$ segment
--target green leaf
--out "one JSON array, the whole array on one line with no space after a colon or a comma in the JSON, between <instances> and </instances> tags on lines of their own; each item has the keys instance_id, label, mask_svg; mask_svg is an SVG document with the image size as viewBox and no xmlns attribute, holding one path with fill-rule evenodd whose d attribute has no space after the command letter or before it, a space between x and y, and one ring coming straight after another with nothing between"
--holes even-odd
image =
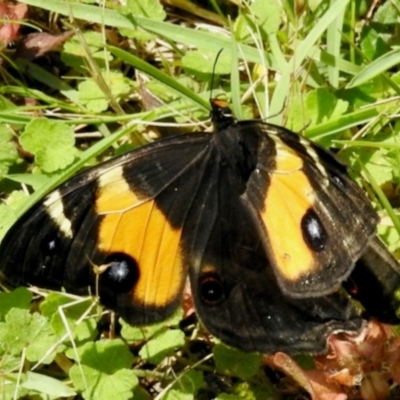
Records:
<instances>
[{"instance_id":1,"label":"green leaf","mask_svg":"<svg viewBox=\"0 0 400 400\"><path fill-rule=\"evenodd\" d=\"M192 395L196 395L201 388L205 385L203 374L202 372L194 370L189 370L181 376L179 378L172 388L172 391L175 391L175 393L183 393ZM163 399L174 399L174 396L170 397L170 393Z\"/></svg>"},{"instance_id":2,"label":"green leaf","mask_svg":"<svg viewBox=\"0 0 400 400\"><path fill-rule=\"evenodd\" d=\"M32 300L32 294L27 288L20 287L8 293L0 293L0 321L4 321L5 315L13 308L18 308L26 310L30 310L30 304Z\"/></svg>"},{"instance_id":3,"label":"green leaf","mask_svg":"<svg viewBox=\"0 0 400 400\"><path fill-rule=\"evenodd\" d=\"M76 343L78 344L87 340L93 340L98 333L96 328L97 322L95 318L86 318L81 320L83 315L89 310L93 303L93 298L82 299L82 301L77 301L66 295L58 293L50 293L40 305L40 309L43 315L47 317L51 322L52 328L59 338L65 335L67 328L72 332L72 336ZM64 318L62 318L61 313L62 313Z\"/></svg>"},{"instance_id":4,"label":"green leaf","mask_svg":"<svg viewBox=\"0 0 400 400\"><path fill-rule=\"evenodd\" d=\"M363 30L362 35L361 48L363 56L368 60L373 60L381 56L390 50L389 46L383 41L381 34L374 29L368 24Z\"/></svg>"},{"instance_id":5,"label":"green leaf","mask_svg":"<svg viewBox=\"0 0 400 400\"><path fill-rule=\"evenodd\" d=\"M92 31L87 31L82 33L82 36L75 35L68 40L64 45L63 51L61 53L61 59L65 64L86 75L88 67L87 62L88 52L90 53L90 57L100 69L106 68L108 62L112 61L113 57L104 47L104 38L100 32ZM83 40L85 44L83 47L81 40Z\"/></svg>"},{"instance_id":6,"label":"green leaf","mask_svg":"<svg viewBox=\"0 0 400 400\"><path fill-rule=\"evenodd\" d=\"M166 13L164 9L159 0L143 0L139 1L135 0L127 0L125 6L120 8L121 13L129 18L143 17L148 18L152 20L159 21L163 21L166 17ZM149 41L154 39L155 35L148 33L141 29L125 29L121 28L120 31L122 35L131 38L136 39L142 42Z\"/></svg>"},{"instance_id":7,"label":"green leaf","mask_svg":"<svg viewBox=\"0 0 400 400\"><path fill-rule=\"evenodd\" d=\"M182 348L185 342L184 337L184 333L181 331L176 329L172 329L161 333L144 345L139 352L139 354L143 359L148 361L153 364L159 364L165 357L173 352L177 348Z\"/></svg>"},{"instance_id":8,"label":"green leaf","mask_svg":"<svg viewBox=\"0 0 400 400\"><path fill-rule=\"evenodd\" d=\"M27 201L27 195L24 191L20 190L14 190L9 196L6 200L6 204L0 204L0 240L1 240L10 227L16 222L17 218L17 214L16 210Z\"/></svg>"},{"instance_id":9,"label":"green leaf","mask_svg":"<svg viewBox=\"0 0 400 400\"><path fill-rule=\"evenodd\" d=\"M14 136L12 131L8 124L0 124L0 181L7 173L9 168L18 158L18 152L15 145L12 140L13 140Z\"/></svg>"},{"instance_id":10,"label":"green leaf","mask_svg":"<svg viewBox=\"0 0 400 400\"><path fill-rule=\"evenodd\" d=\"M250 31L257 35L257 32L260 31L267 35L276 33L281 25L282 17L282 7L277 0L256 0L251 2L249 8L243 7L241 13L235 22L235 34L240 42L254 42L254 36L251 36Z\"/></svg>"},{"instance_id":11,"label":"green leaf","mask_svg":"<svg viewBox=\"0 0 400 400\"><path fill-rule=\"evenodd\" d=\"M13 181L26 184L32 186L33 189L36 190L50 181L52 179L47 175L45 175L41 173L29 173L24 174L17 174L7 175L7 178ZM27 198L26 194L23 192L25 196L25 200ZM54 176L52 173L52 177Z\"/></svg>"},{"instance_id":12,"label":"green leaf","mask_svg":"<svg viewBox=\"0 0 400 400\"><path fill-rule=\"evenodd\" d=\"M102 367L98 370L108 374L111 374L120 369L129 368L133 361L133 357L126 345L119 338L114 340L104 340L94 343L87 343L84 347L84 351L82 355L81 362L82 364L94 368Z\"/></svg>"},{"instance_id":13,"label":"green leaf","mask_svg":"<svg viewBox=\"0 0 400 400\"><path fill-rule=\"evenodd\" d=\"M6 316L5 321L0 323L0 342L5 342L5 350L9 353L15 355L20 354L25 348L26 352L26 358L30 361L35 362L41 360L46 354L46 358L42 362L47 364L53 360L55 355L55 349L49 354L46 353L58 341L52 330L46 318L36 313L31 315L27 310L12 308Z\"/></svg>"},{"instance_id":14,"label":"green leaf","mask_svg":"<svg viewBox=\"0 0 400 400\"><path fill-rule=\"evenodd\" d=\"M330 25L343 11L349 2L349 0L342 0L342 1L330 4L329 10L320 18L316 22L303 41L296 47L293 55L288 64L289 67L284 67L283 72L276 86L271 102L271 113L277 116L270 119L270 123L279 123L278 115L281 113L287 97L287 93L291 93L291 86L293 85L292 78L294 71L297 71L307 57L313 58L315 50L315 46Z\"/></svg>"},{"instance_id":15,"label":"green leaf","mask_svg":"<svg viewBox=\"0 0 400 400\"><path fill-rule=\"evenodd\" d=\"M112 399L127 400L132 397L132 392L138 384L138 380L134 373L130 368L133 358L131 353L121 340L105 340L95 343L88 343L84 346L84 350L81 354L81 368L77 363L70 369L70 376L76 388L82 392L82 396L87 400L93 399L100 400L107 400Z\"/></svg>"},{"instance_id":16,"label":"green leaf","mask_svg":"<svg viewBox=\"0 0 400 400\"><path fill-rule=\"evenodd\" d=\"M29 394L28 390L22 387L23 383L26 378L26 374L18 372L14 373L8 373L2 376L0 380L0 391L2 400L15 400L16 398L21 399L29 398L28 395ZM19 363L21 361L19 358ZM37 400L35 399L31 398L33 400Z\"/></svg>"},{"instance_id":17,"label":"green leaf","mask_svg":"<svg viewBox=\"0 0 400 400\"><path fill-rule=\"evenodd\" d=\"M32 372L27 372L27 379L23 382L21 386L26 389L32 390L54 398L75 396L76 392L64 383L54 378L40 374Z\"/></svg>"},{"instance_id":18,"label":"green leaf","mask_svg":"<svg viewBox=\"0 0 400 400\"><path fill-rule=\"evenodd\" d=\"M167 330L167 327L177 327L181 320L183 316L183 312L182 308L178 308L171 316L162 322L146 326L133 326L127 323L123 319L119 319L122 326L121 335L126 341L135 343L144 341L148 340L157 334L159 334Z\"/></svg>"},{"instance_id":19,"label":"green leaf","mask_svg":"<svg viewBox=\"0 0 400 400\"><path fill-rule=\"evenodd\" d=\"M215 63L218 52L206 50L195 50L186 52L182 59L182 64L185 68L187 70L203 80L208 80L213 72L217 75L229 74L231 70L231 56L226 52L222 52L218 59L216 65ZM213 71L214 65L215 64L215 70Z\"/></svg>"},{"instance_id":20,"label":"green leaf","mask_svg":"<svg viewBox=\"0 0 400 400\"><path fill-rule=\"evenodd\" d=\"M121 334L122 337L129 342L138 343L148 340L155 335L167 330L167 328L165 324L161 322L161 323L154 324L146 326L133 326L128 324L124 320L120 319L122 327Z\"/></svg>"},{"instance_id":21,"label":"green leaf","mask_svg":"<svg viewBox=\"0 0 400 400\"><path fill-rule=\"evenodd\" d=\"M89 110L98 113L105 111L108 107L108 100L105 93L103 92L94 79L87 79L78 85L79 91L79 98L82 104L86 105ZM121 72L110 72L104 74L103 78L110 89L113 96L118 100L129 93L130 89L129 81Z\"/></svg>"},{"instance_id":22,"label":"green leaf","mask_svg":"<svg viewBox=\"0 0 400 400\"><path fill-rule=\"evenodd\" d=\"M397 48L379 57L369 64L358 74L348 83L347 88L353 88L363 84L373 79L386 71L394 66L399 64L400 60L400 48Z\"/></svg>"},{"instance_id":23,"label":"green leaf","mask_svg":"<svg viewBox=\"0 0 400 400\"><path fill-rule=\"evenodd\" d=\"M2 239L8 230L17 219L17 215L14 210L10 207L4 204L0 204L0 240Z\"/></svg>"},{"instance_id":24,"label":"green leaf","mask_svg":"<svg viewBox=\"0 0 400 400\"><path fill-rule=\"evenodd\" d=\"M337 98L326 90L322 88L309 92L306 97L306 109L309 116L312 117L310 122L310 126L314 126L334 120L345 114L348 109L348 104L347 102Z\"/></svg>"},{"instance_id":25,"label":"green leaf","mask_svg":"<svg viewBox=\"0 0 400 400\"><path fill-rule=\"evenodd\" d=\"M383 133L375 136L376 141L375 145L379 148L373 152L369 151L359 152L356 156L360 158L368 171L379 186L380 186L388 182L392 182L395 178L396 171L399 171L398 149L400 142L400 132L392 132L391 134Z\"/></svg>"},{"instance_id":26,"label":"green leaf","mask_svg":"<svg viewBox=\"0 0 400 400\"><path fill-rule=\"evenodd\" d=\"M179 391L179 390L172 389L167 392L167 394L161 399L166 400L193 400L195 397L191 394Z\"/></svg>"},{"instance_id":27,"label":"green leaf","mask_svg":"<svg viewBox=\"0 0 400 400\"><path fill-rule=\"evenodd\" d=\"M17 108L14 103L13 103L8 99L5 97L1 95L0 96L0 110L4 110L2 111L15 109Z\"/></svg>"},{"instance_id":28,"label":"green leaf","mask_svg":"<svg viewBox=\"0 0 400 400\"><path fill-rule=\"evenodd\" d=\"M187 97L190 102L194 102L201 105L206 109L209 110L208 102L198 95L194 93L185 86L180 84L175 78L171 77L167 74L154 67L140 58L128 52L114 46L108 46L111 52L118 58L128 64L133 66L138 69L167 86L169 91L172 90L176 92L180 97Z\"/></svg>"},{"instance_id":29,"label":"green leaf","mask_svg":"<svg viewBox=\"0 0 400 400\"><path fill-rule=\"evenodd\" d=\"M163 21L166 17L166 13L164 9L159 0L143 0L139 2L136 0L127 0L126 5L125 11L129 11L129 13L136 17L140 16L143 17L158 21Z\"/></svg>"},{"instance_id":30,"label":"green leaf","mask_svg":"<svg viewBox=\"0 0 400 400\"><path fill-rule=\"evenodd\" d=\"M74 146L75 141L74 136L73 129L66 124L49 120L44 118L33 119L25 128L25 132L20 136L20 142L23 148L35 155L35 161L40 168L46 172L53 172L65 168L74 161L76 150Z\"/></svg>"},{"instance_id":31,"label":"green leaf","mask_svg":"<svg viewBox=\"0 0 400 400\"><path fill-rule=\"evenodd\" d=\"M14 190L9 196L6 201L7 206L14 210L18 209L23 203L27 200L28 196L25 191L19 190Z\"/></svg>"},{"instance_id":32,"label":"green leaf","mask_svg":"<svg viewBox=\"0 0 400 400\"><path fill-rule=\"evenodd\" d=\"M262 356L257 353L246 353L236 349L227 346L223 344L218 344L214 346L213 351L214 358L217 368L224 373L230 373L242 378L247 378L256 374L258 370Z\"/></svg>"},{"instance_id":33,"label":"green leaf","mask_svg":"<svg viewBox=\"0 0 400 400\"><path fill-rule=\"evenodd\" d=\"M398 231L389 218L385 218L385 220L379 223L377 229L378 235L382 238L390 251L394 252L397 259L399 258L399 250L400 236Z\"/></svg>"},{"instance_id":34,"label":"green leaf","mask_svg":"<svg viewBox=\"0 0 400 400\"><path fill-rule=\"evenodd\" d=\"M398 23L399 12L400 2L397 0L387 2L383 2L374 14L373 21L379 23L383 25L393 25Z\"/></svg>"},{"instance_id":35,"label":"green leaf","mask_svg":"<svg viewBox=\"0 0 400 400\"><path fill-rule=\"evenodd\" d=\"M333 94L322 88L320 88L307 93L304 98L302 94L291 98L288 126L295 131L301 131L306 127L310 129L316 126L337 120L346 113L348 106L348 102L336 98ZM330 145L331 141L336 137L330 136L326 141L325 145Z\"/></svg>"},{"instance_id":36,"label":"green leaf","mask_svg":"<svg viewBox=\"0 0 400 400\"><path fill-rule=\"evenodd\" d=\"M54 0L44 3L43 0L25 0L24 3L58 13L61 15L69 16L72 12L75 18L85 20L93 24L98 23L118 28L135 29L139 26L160 36L179 43L183 43L201 48L207 48L218 52L223 47L228 48L232 39L226 36L222 38L216 37L214 33L204 32L180 25L157 21L147 18L136 16L128 18L119 11L77 3L70 3L70 8L65 6L64 0ZM242 45L241 49L245 58L250 61L255 62L260 62L260 51L250 46ZM340 67L348 65L344 60L336 60ZM269 54L263 54L268 58Z\"/></svg>"}]
</instances>

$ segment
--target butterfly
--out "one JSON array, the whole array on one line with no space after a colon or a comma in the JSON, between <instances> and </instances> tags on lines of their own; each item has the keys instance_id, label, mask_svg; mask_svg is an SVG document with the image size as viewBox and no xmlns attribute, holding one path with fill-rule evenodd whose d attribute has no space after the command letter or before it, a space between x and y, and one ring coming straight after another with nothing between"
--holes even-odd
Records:
<instances>
[{"instance_id":1,"label":"butterfly","mask_svg":"<svg viewBox=\"0 0 400 400\"><path fill-rule=\"evenodd\" d=\"M29 210L6 234L0 246L0 267L3 278L11 285L32 285L84 295L96 292L104 305L117 312L128 322L135 325L151 324L165 319L181 304L185 286L188 279L197 315L206 328L225 343L246 351L299 353L304 352L316 353L324 351L329 334L338 331L360 331L366 317L375 317L386 322L398 322L393 292L400 286L400 269L397 262L376 236L377 214L362 189L349 178L346 167L332 153L284 128L258 120L235 120L227 103L214 98L211 102L214 133L200 132L165 138L83 171L64 183ZM353 298L362 303L364 311L354 304Z\"/></svg>"}]
</instances>

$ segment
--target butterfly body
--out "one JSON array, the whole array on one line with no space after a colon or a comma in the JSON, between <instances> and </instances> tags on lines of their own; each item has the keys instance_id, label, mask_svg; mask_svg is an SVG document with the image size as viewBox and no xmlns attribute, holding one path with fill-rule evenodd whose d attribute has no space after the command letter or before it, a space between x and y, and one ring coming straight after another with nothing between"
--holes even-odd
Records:
<instances>
[{"instance_id":1,"label":"butterfly body","mask_svg":"<svg viewBox=\"0 0 400 400\"><path fill-rule=\"evenodd\" d=\"M11 285L28 284L82 294L99 290L100 300L132 324L146 324L160 321L174 311L181 302L185 284L189 278L196 311L203 323L211 332L227 343L248 351L322 352L326 346L327 335L338 330L357 331L363 323L360 312L339 288L352 272L356 263L375 239L377 216L361 189L347 177L345 166L330 153L283 128L258 121L235 121L221 102L212 101L215 134L199 133L167 138L99 165L72 178L27 212L7 233L0 248L1 272ZM400 281L398 270L388 267L388 275ZM96 266L105 269L99 276L96 272Z\"/></svg>"}]
</instances>

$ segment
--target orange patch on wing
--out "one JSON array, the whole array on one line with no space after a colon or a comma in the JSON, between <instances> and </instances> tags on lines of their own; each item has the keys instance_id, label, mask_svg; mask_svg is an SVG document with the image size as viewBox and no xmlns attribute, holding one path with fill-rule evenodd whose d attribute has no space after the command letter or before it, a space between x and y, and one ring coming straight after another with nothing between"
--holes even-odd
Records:
<instances>
[{"instance_id":1,"label":"orange patch on wing","mask_svg":"<svg viewBox=\"0 0 400 400\"><path fill-rule=\"evenodd\" d=\"M180 249L181 230L173 229L164 215L158 208L154 200L140 200L130 188L128 184L123 178L121 169L120 174L116 171L111 171L100 179L98 195L96 202L96 212L103 216L99 229L99 249L107 253L121 252L129 255L136 260L139 270L139 279L132 291L133 301L150 306L161 307L166 306L175 300L182 290L185 279L185 270Z\"/></svg>"},{"instance_id":2,"label":"orange patch on wing","mask_svg":"<svg viewBox=\"0 0 400 400\"><path fill-rule=\"evenodd\" d=\"M302 170L303 160L291 150L286 148L281 149L278 147L277 165L271 176L271 180L266 197L264 210L261 215L267 231L270 246L277 266L282 277L288 280L295 281L304 275L313 272L317 266L312 252L304 240L301 228L301 222L307 210L313 205L314 197L314 191L308 179Z\"/></svg>"}]
</instances>

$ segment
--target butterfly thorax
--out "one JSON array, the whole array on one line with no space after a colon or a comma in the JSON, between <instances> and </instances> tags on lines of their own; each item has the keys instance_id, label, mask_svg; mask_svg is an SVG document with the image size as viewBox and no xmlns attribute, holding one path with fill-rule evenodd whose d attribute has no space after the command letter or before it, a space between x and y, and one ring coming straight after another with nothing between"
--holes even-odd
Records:
<instances>
[{"instance_id":1,"label":"butterfly thorax","mask_svg":"<svg viewBox=\"0 0 400 400\"><path fill-rule=\"evenodd\" d=\"M229 169L228 174L230 173L241 180L245 186L251 174L256 168L258 160L258 153L261 141L261 136L250 130L249 131L240 129L240 122L232 124L221 130L217 131L213 136L212 142L219 157L221 167L227 168Z\"/></svg>"}]
</instances>

